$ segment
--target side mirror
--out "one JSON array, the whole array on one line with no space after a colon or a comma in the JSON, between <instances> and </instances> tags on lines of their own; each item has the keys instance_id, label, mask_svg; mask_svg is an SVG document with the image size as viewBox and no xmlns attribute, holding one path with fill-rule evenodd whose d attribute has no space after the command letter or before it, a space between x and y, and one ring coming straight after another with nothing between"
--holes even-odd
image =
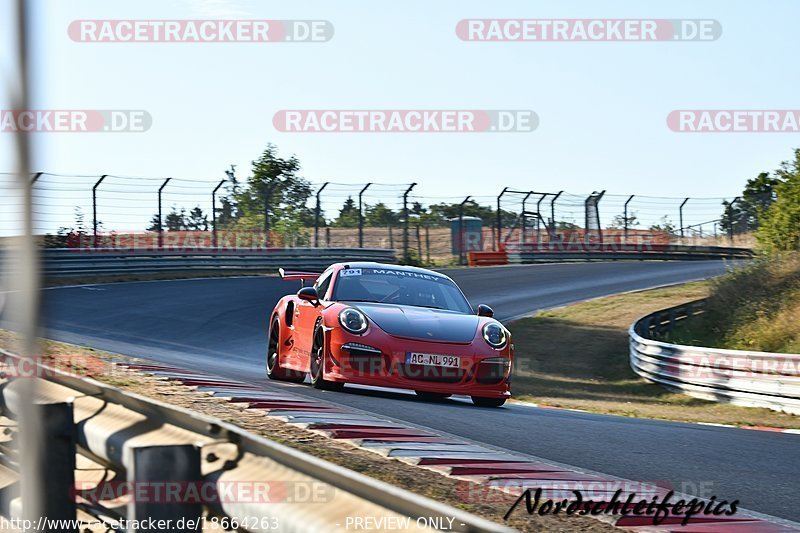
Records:
<instances>
[{"instance_id":1,"label":"side mirror","mask_svg":"<svg viewBox=\"0 0 800 533\"><path fill-rule=\"evenodd\" d=\"M492 309L492 308L487 305L483 304L479 304L477 308L477 314L478 316L489 317L493 317L494 313Z\"/></svg>"},{"instance_id":2,"label":"side mirror","mask_svg":"<svg viewBox=\"0 0 800 533\"><path fill-rule=\"evenodd\" d=\"M297 297L302 300L310 302L315 305L315 306L319 304L319 297L316 288L312 287L305 287L298 290Z\"/></svg>"}]
</instances>

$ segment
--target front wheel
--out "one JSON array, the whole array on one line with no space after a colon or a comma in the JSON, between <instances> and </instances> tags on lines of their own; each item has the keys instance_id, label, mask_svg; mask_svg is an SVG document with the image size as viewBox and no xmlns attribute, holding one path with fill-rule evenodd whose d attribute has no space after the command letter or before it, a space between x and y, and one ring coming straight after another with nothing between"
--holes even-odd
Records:
<instances>
[{"instance_id":1,"label":"front wheel","mask_svg":"<svg viewBox=\"0 0 800 533\"><path fill-rule=\"evenodd\" d=\"M506 398L491 398L472 396L471 398L474 404L479 407L498 407L502 406L506 402Z\"/></svg>"},{"instance_id":2,"label":"front wheel","mask_svg":"<svg viewBox=\"0 0 800 533\"><path fill-rule=\"evenodd\" d=\"M280 362L280 321L276 315L271 324L268 336L268 345L266 363L266 375L269 379L287 381L298 383L304 382L305 377L305 373L281 367Z\"/></svg>"},{"instance_id":3,"label":"front wheel","mask_svg":"<svg viewBox=\"0 0 800 533\"><path fill-rule=\"evenodd\" d=\"M311 383L314 388L325 390L335 390L339 391L343 389L344 385L343 383L325 380L323 371L325 363L325 348L324 335L322 327L317 327L314 333L314 340L311 352L311 357L309 373L311 377Z\"/></svg>"}]
</instances>

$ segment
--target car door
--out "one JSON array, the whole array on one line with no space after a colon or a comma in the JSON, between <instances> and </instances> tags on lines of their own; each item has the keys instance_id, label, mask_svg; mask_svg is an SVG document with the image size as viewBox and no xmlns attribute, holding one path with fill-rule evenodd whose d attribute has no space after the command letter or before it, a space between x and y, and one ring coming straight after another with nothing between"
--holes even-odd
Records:
<instances>
[{"instance_id":1,"label":"car door","mask_svg":"<svg viewBox=\"0 0 800 533\"><path fill-rule=\"evenodd\" d=\"M314 328L323 306L319 305L316 306L311 302L299 300L295 308L295 313L294 324L295 326L293 367L307 370L310 363L310 353L312 348ZM321 301L325 300L334 273L332 270L324 273L320 276L314 286L318 291Z\"/></svg>"}]
</instances>

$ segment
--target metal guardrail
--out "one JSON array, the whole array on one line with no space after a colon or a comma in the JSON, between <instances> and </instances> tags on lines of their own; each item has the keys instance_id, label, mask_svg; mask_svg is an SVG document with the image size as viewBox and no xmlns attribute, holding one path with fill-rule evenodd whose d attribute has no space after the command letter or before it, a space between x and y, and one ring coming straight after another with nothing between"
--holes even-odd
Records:
<instances>
[{"instance_id":1,"label":"metal guardrail","mask_svg":"<svg viewBox=\"0 0 800 533\"><path fill-rule=\"evenodd\" d=\"M763 407L794 414L800 414L800 355L721 349L671 344L657 339L674 329L678 323L703 312L705 300L700 300L656 312L637 320L629 329L630 351L630 365L634 372L645 379L698 398L750 407Z\"/></svg>"},{"instance_id":2,"label":"metal guardrail","mask_svg":"<svg viewBox=\"0 0 800 533\"><path fill-rule=\"evenodd\" d=\"M234 249L216 249L184 251L159 250L58 248L42 250L42 272L45 277L133 275L137 274L222 272L247 273L273 271L279 267L295 269L322 270L334 262L349 261L375 261L385 263L396 263L395 251L391 249L349 248L269 248L260 250ZM13 262L9 261L8 267L13 269Z\"/></svg>"},{"instance_id":3,"label":"metal guardrail","mask_svg":"<svg viewBox=\"0 0 800 533\"><path fill-rule=\"evenodd\" d=\"M91 516L145 520L149 518L199 520L205 511L234 520L242 531L318 531L344 525L349 515L370 521L382 517L411 517L411 530L434 530L429 527L437 518L444 527L463 532L510 532L514 530L337 466L253 434L217 419L142 397L87 378L74 376L0 350L0 359L11 365L48 376L46 381L38 379L37 407L43 421L40 441L47 444L47 453L35 459L42 478L26 481L47 496L43 513L49 518L74 519L78 510ZM169 494L163 483L172 481L178 489L194 483L216 487L226 484L268 483L270 500L239 501L218 497L211 503L160 501L139 497L140 491L119 509L86 503L75 497L77 487L85 487L86 480L76 479L75 451L97 467L79 469L77 475L107 469L100 482L127 482L130 492L144 490L143 485L162 486L160 494ZM21 406L20 379L5 382L0 390L2 416L16 420L22 435L26 421L17 417ZM287 485L315 483L313 501L273 498L275 486L285 497ZM11 515L19 511L18 498L12 498ZM7 478L9 461L0 462ZM9 450L8 442L0 443L0 452ZM415 519L426 518L421 528ZM8 486L3 487L8 502ZM146 495L155 493L151 486ZM263 494L253 489L249 494Z\"/></svg>"},{"instance_id":4,"label":"metal guardrail","mask_svg":"<svg viewBox=\"0 0 800 533\"><path fill-rule=\"evenodd\" d=\"M567 262L621 260L698 260L721 259L748 259L754 257L754 253L751 249L726 247L649 244L629 244L612 243L600 244L543 242L510 244L501 252L469 252L469 265L474 266L484 266L506 264L528 264L540 262Z\"/></svg>"}]
</instances>

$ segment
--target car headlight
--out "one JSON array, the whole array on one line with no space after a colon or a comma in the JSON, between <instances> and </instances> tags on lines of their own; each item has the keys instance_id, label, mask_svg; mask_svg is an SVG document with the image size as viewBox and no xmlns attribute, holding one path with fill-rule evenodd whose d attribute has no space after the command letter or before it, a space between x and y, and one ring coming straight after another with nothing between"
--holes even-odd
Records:
<instances>
[{"instance_id":1,"label":"car headlight","mask_svg":"<svg viewBox=\"0 0 800 533\"><path fill-rule=\"evenodd\" d=\"M362 334L367 330L368 324L366 316L360 311L354 308L346 308L340 312L339 319L341 326L347 331L354 334Z\"/></svg>"},{"instance_id":2,"label":"car headlight","mask_svg":"<svg viewBox=\"0 0 800 533\"><path fill-rule=\"evenodd\" d=\"M496 322L489 322L483 326L482 332L484 340L493 348L498 349L504 348L508 342L508 337L505 328Z\"/></svg>"}]
</instances>

